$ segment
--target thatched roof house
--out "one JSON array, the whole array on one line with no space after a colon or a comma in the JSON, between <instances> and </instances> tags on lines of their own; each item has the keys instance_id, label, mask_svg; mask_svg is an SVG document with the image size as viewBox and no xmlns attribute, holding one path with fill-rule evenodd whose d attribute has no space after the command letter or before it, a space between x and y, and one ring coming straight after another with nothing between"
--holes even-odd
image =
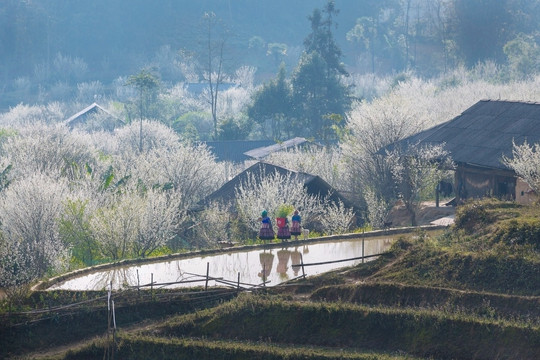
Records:
<instances>
[{"instance_id":1,"label":"thatched roof house","mask_svg":"<svg viewBox=\"0 0 540 360\"><path fill-rule=\"evenodd\" d=\"M226 183L219 189L210 195L205 199L205 203L209 203L213 201L219 201L224 203L232 201L236 197L235 189L242 183L248 180L250 174L255 176L255 178L261 178L267 174L269 175L276 172L282 175L290 175L303 184L309 194L313 195L328 196L330 200L336 202L341 201L346 207L353 207L349 200L347 199L324 180L318 176L286 169L282 167L263 162L258 162L245 170Z\"/></svg>"},{"instance_id":2,"label":"thatched roof house","mask_svg":"<svg viewBox=\"0 0 540 360\"><path fill-rule=\"evenodd\" d=\"M411 136L389 147L402 146L406 148L407 144L434 145L444 144L457 166L455 177L456 200L460 201L467 198L490 196L514 200L525 203L531 200L530 189L519 179L513 171L503 164L502 160L503 156L512 157L513 142L522 145L526 140L529 144L540 143L540 104L536 103L504 101L483 100L474 105L455 118L449 121Z\"/></svg>"}]
</instances>

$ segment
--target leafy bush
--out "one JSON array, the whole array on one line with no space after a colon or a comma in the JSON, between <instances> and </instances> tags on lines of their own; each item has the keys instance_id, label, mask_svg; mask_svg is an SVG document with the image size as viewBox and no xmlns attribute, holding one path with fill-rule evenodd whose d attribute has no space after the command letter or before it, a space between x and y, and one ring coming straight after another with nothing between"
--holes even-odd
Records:
<instances>
[{"instance_id":1,"label":"leafy bush","mask_svg":"<svg viewBox=\"0 0 540 360\"><path fill-rule=\"evenodd\" d=\"M290 215L293 211L294 210L294 206L285 204L281 204L277 209L275 215L278 218L285 218Z\"/></svg>"},{"instance_id":2,"label":"leafy bush","mask_svg":"<svg viewBox=\"0 0 540 360\"><path fill-rule=\"evenodd\" d=\"M484 226L492 221L491 217L486 209L486 203L477 201L471 201L462 206L458 207L456 211L455 220L455 226L457 229L461 229L468 233L472 233L476 230Z\"/></svg>"}]
</instances>

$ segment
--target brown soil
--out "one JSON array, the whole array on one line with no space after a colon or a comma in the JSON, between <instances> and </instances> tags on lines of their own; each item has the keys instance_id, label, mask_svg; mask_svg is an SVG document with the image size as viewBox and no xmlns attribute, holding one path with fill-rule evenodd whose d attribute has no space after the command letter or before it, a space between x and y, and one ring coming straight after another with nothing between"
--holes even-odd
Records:
<instances>
[{"instance_id":1,"label":"brown soil","mask_svg":"<svg viewBox=\"0 0 540 360\"><path fill-rule=\"evenodd\" d=\"M455 206L445 206L446 201L441 201L438 208L434 202L423 202L419 211L416 217L417 225L428 225L433 221L445 217L455 215ZM403 203L399 201L396 204L388 215L388 220L391 224L392 227L411 226L411 216L407 211Z\"/></svg>"}]
</instances>

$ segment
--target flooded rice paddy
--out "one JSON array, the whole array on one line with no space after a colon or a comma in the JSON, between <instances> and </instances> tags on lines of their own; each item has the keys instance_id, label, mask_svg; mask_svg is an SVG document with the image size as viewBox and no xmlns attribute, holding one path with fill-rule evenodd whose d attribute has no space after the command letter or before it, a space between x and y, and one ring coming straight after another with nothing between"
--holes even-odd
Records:
<instances>
[{"instance_id":1,"label":"flooded rice paddy","mask_svg":"<svg viewBox=\"0 0 540 360\"><path fill-rule=\"evenodd\" d=\"M358 238L347 240L335 240L328 242L284 244L276 248L235 250L231 247L230 251L204 256L199 256L121 267L98 271L63 281L52 286L48 290L98 290L107 289L111 283L113 290L152 284L153 288L168 288L206 286L206 273L209 277L230 281L231 285L240 282L242 286L260 285L266 280L266 286L274 286L302 275L302 266L292 266L304 263L304 274L309 277L343 267L355 265L363 262L358 257L380 254L389 249L396 236L384 236L380 237L366 237L364 241ZM218 280L210 280L207 286L224 285ZM344 259L354 259L342 262L331 262ZM371 256L363 261L369 261L376 258Z\"/></svg>"}]
</instances>

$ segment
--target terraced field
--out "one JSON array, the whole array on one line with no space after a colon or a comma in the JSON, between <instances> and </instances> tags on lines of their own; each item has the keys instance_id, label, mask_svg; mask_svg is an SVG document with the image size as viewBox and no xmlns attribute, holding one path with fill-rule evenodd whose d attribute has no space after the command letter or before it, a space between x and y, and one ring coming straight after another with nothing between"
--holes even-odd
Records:
<instances>
[{"instance_id":1,"label":"terraced field","mask_svg":"<svg viewBox=\"0 0 540 360\"><path fill-rule=\"evenodd\" d=\"M181 292L157 291L150 295L118 297L117 323L127 324L113 333L106 331L106 311L101 304L48 322L48 327L43 324L3 327L2 341L27 339L27 349L10 345L13 357L59 359L129 358L134 359L540 359L540 225L538 207L525 208L512 204L487 201L461 208L456 215L456 224L441 236L430 237L421 232L399 239L390 251L372 262L275 287L248 292L223 289L212 293L192 289ZM60 302L64 299L89 295L58 292L55 301ZM51 336L66 326L64 341ZM53 302L54 294L40 300Z\"/></svg>"}]
</instances>

